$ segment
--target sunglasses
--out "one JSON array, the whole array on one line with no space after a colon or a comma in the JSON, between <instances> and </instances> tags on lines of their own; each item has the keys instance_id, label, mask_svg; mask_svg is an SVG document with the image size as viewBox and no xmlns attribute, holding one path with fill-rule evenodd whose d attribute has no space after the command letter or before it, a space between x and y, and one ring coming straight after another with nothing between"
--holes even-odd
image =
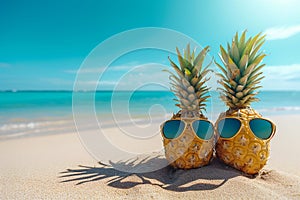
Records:
<instances>
[{"instance_id":1,"label":"sunglasses","mask_svg":"<svg viewBox=\"0 0 300 200\"><path fill-rule=\"evenodd\" d=\"M188 122L180 120L169 120L165 122L162 126L162 135L167 139L174 139L180 136L185 130L188 126L190 126L197 137L198 137L203 140L207 140L211 139L214 134L214 129L213 125L210 121L204 120L196 120L198 119Z\"/></svg>"},{"instance_id":2,"label":"sunglasses","mask_svg":"<svg viewBox=\"0 0 300 200\"><path fill-rule=\"evenodd\" d=\"M261 118L254 118L250 120L249 119L248 124L247 124L254 136L262 140L267 140L272 138L276 131L276 127L274 123L267 119ZM232 117L228 117L230 118L224 118L218 121L216 125L217 130L220 137L228 139L234 137L242 128L245 124L243 124L241 120L238 118Z\"/></svg>"}]
</instances>

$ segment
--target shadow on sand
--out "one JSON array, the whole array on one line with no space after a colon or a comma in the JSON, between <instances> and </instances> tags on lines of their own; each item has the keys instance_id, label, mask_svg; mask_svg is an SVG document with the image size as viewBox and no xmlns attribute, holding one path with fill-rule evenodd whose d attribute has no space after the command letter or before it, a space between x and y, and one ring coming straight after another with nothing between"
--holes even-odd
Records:
<instances>
[{"instance_id":1,"label":"shadow on sand","mask_svg":"<svg viewBox=\"0 0 300 200\"><path fill-rule=\"evenodd\" d=\"M169 166L150 172L138 173L136 169L144 169L155 163L159 165L166 161L164 158L160 156L150 158L144 159L138 162L137 160L113 163L114 162L110 162L110 166L99 162L99 167L95 167L79 165L77 169L68 169L62 172L59 177L61 179L61 183L70 182L74 182L78 185L90 182L103 181L107 182L107 185L115 188L128 189L140 184L148 184L155 185L167 190L183 192L181 191L211 190L215 189L223 185L231 178L242 175L241 173L231 168L229 168L220 163L217 159L214 159L210 165L202 168L187 170L176 170ZM122 171L118 169L127 169ZM132 169L130 173L128 169Z\"/></svg>"}]
</instances>

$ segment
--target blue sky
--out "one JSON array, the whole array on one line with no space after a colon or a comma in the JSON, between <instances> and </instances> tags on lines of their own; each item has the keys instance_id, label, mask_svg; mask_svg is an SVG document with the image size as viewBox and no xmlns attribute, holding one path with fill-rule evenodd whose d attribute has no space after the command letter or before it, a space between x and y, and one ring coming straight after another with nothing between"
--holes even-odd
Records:
<instances>
[{"instance_id":1,"label":"blue sky","mask_svg":"<svg viewBox=\"0 0 300 200\"><path fill-rule=\"evenodd\" d=\"M263 61L268 65L264 71L267 78L263 81L264 89L269 90L300 90L300 57L299 53L300 35L300 16L299 12L300 2L296 0L264 0L242 1L237 0L227 1L223 0L199 1L195 0L181 1L176 0L112 1L38 1L17 1L1 0L0 8L0 90L51 90L72 89L77 71L88 54L101 42L114 35L127 30L145 27L158 27L172 29L180 32L192 38L202 45L211 45L211 55L217 57L219 49L219 44L224 44L232 38L236 31L240 32L247 28L249 36L262 31L268 34L267 40L264 49L269 56ZM147 63L158 63L167 64L167 57L170 53L153 50L144 50L139 52L133 52L123 56L114 62L115 70L108 71L105 75L101 89L111 89L122 75L136 65ZM151 75L153 81L167 78L161 71L147 68L137 74ZM143 81L143 77L134 76L136 81ZM127 45L122 43L118 45Z\"/></svg>"}]
</instances>

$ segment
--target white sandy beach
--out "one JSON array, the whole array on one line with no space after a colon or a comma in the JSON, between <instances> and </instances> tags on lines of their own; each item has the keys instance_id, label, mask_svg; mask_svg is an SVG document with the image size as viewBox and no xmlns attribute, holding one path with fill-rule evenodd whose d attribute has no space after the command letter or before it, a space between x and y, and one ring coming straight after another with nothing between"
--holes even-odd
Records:
<instances>
[{"instance_id":1,"label":"white sandy beach","mask_svg":"<svg viewBox=\"0 0 300 200\"><path fill-rule=\"evenodd\" d=\"M300 115L284 115L270 117L277 125L277 132L271 143L271 157L268 164L260 175L254 178L247 177L235 170L224 165L215 159L210 166L186 171L182 170L175 171L167 167L153 172L138 174L129 174L98 164L83 147L76 132L65 134L61 134L24 138L5 140L0 141L0 199L120 199L221 199L300 199L300 148L298 142L300 138L299 132L300 128ZM156 162L161 162L164 158L156 158ZM158 140L155 145L162 141Z\"/></svg>"}]
</instances>

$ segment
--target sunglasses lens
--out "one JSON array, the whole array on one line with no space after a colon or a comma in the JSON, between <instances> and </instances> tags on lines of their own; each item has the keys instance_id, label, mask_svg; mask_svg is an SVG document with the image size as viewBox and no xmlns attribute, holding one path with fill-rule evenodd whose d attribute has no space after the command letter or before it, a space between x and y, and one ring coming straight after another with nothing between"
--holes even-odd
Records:
<instances>
[{"instance_id":1,"label":"sunglasses lens","mask_svg":"<svg viewBox=\"0 0 300 200\"><path fill-rule=\"evenodd\" d=\"M198 137L204 140L209 140L213 135L214 131L213 126L210 122L203 120L198 120L194 121L192 125L193 127L194 132L196 133Z\"/></svg>"},{"instance_id":2,"label":"sunglasses lens","mask_svg":"<svg viewBox=\"0 0 300 200\"><path fill-rule=\"evenodd\" d=\"M183 131L185 127L185 126L184 122L183 122L179 120L172 120L168 121L164 124L163 131L164 136L168 139L173 139L178 137Z\"/></svg>"},{"instance_id":3,"label":"sunglasses lens","mask_svg":"<svg viewBox=\"0 0 300 200\"><path fill-rule=\"evenodd\" d=\"M241 125L241 122L238 120L234 118L226 118L221 120L220 120L217 127L219 133L221 137L226 138L230 138L234 136L239 130Z\"/></svg>"},{"instance_id":4,"label":"sunglasses lens","mask_svg":"<svg viewBox=\"0 0 300 200\"><path fill-rule=\"evenodd\" d=\"M271 135L273 131L272 124L272 123L266 120L262 119L252 119L249 123L250 127L252 131L258 138L263 139L268 139Z\"/></svg>"}]
</instances>

